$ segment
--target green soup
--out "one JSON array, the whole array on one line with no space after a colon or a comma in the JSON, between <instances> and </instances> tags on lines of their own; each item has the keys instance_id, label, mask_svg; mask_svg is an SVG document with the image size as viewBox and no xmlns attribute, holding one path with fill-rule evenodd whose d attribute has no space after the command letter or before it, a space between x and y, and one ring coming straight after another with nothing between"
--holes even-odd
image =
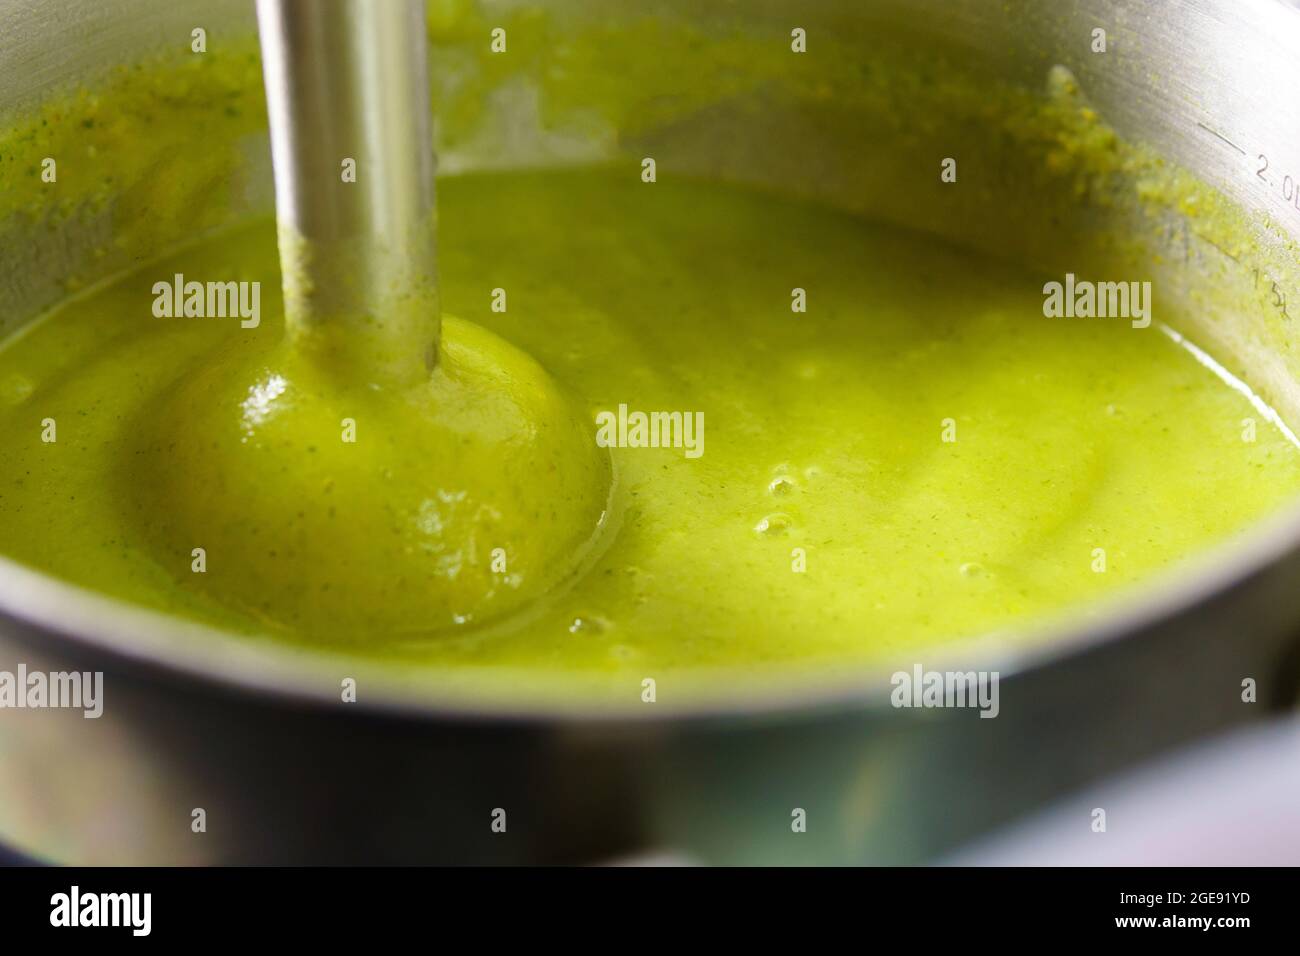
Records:
<instances>
[{"instance_id":1,"label":"green soup","mask_svg":"<svg viewBox=\"0 0 1300 956\"><path fill-rule=\"evenodd\" d=\"M635 168L562 173L468 175L440 183L443 294L449 343L487 329L535 360L574 409L585 440L613 465L591 528L537 527L537 535L572 537L573 558L538 593L481 620L430 620L427 627L366 627L368 610L398 608L420 584L374 568L359 579L347 556L371 552L376 529L350 524L342 496L334 550L299 553L249 533L214 543L187 539L167 517L190 489L197 501L212 493L200 468L140 439L175 418L176 391L218 361L256 365L280 347L283 331L274 227L269 221L217 237L65 303L0 349L0 551L18 561L112 596L236 631L466 676L508 670L534 681L635 698L641 679L724 672L735 675L909 661L952 639L998 631L1013 639L1035 621L1081 608L1236 534L1300 488L1300 450L1245 394L1159 325L1138 329L1125 319L1044 317L1044 277L829 210L709 182L641 181ZM259 494L287 515L322 507L342 444L376 496L410 499L409 490L385 484L384 449L361 428L348 443L332 407L318 439L284 454L322 482L320 496L303 493L304 483L257 475ZM154 316L155 282L186 279L261 282L261 322L248 329L236 318ZM337 588L356 615L334 626L301 616L303 579ZM246 602L221 584L239 568L257 567L267 597ZM495 576L511 574L511 547L497 564L479 554ZM504 531L526 548L532 526L526 521ZM205 548L207 569L195 572L192 548ZM539 455L524 471L564 466ZM422 515L394 511L394 527ZM216 407L240 397L213 393Z\"/></svg>"}]
</instances>

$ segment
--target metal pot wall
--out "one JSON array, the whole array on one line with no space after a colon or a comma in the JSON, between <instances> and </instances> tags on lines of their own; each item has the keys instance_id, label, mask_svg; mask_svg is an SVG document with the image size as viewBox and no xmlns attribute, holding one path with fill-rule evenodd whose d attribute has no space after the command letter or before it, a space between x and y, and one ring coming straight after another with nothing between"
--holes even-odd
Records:
<instances>
[{"instance_id":1,"label":"metal pot wall","mask_svg":"<svg viewBox=\"0 0 1300 956\"><path fill-rule=\"evenodd\" d=\"M242 640L117 604L0 559L0 669L104 670L106 709L98 721L61 711L0 711L0 840L38 858L82 863L549 861L605 858L664 846L710 862L905 862L931 858L1049 799L1171 746L1290 706L1300 679L1300 512L1289 512L1180 573L1015 651L991 639L957 645L927 666L1001 671L1001 715L892 710L887 673L838 673L763 699L725 693L696 707L659 706L624 715L441 699L419 676L353 667L361 692L355 705L339 703L340 661ZM1156 6L1094 0L890 0L731 4L666 0L650 4L435 3L430 21L443 174L492 166L565 164L656 156L662 168L759 184L922 229L1046 269L1139 262L1179 328L1243 374L1285 415L1300 413L1300 357L1286 303L1300 301L1300 10L1285 0L1175 0ZM118 117L143 160L55 215L34 185L11 170L0 235L0 332L10 333L68 292L204 229L269 212L271 192L264 119L204 123L204 142L151 144L150 117ZM57 115L70 124L89 95L108 113L125 80L115 67L205 55L247 58L254 47L251 3L118 0L64 4L0 1L0 115L13 127L46 102L73 103ZM1100 169L1069 151L1072 118L1086 108L1113 126L1124 143ZM208 117L214 90L197 79L171 85L159 108ZM182 215L136 220L160 178L185 198ZM486 60L488 30L503 24L524 52L509 70ZM1204 185L1177 194L1213 199L1214 217L1169 198L1184 170ZM941 191L935 169L943 156L959 157L963 189ZM611 63L601 44L641 36L643 55ZM807 65L790 69L790 31L807 33ZM589 90L553 66L586 63ZM1242 679L1258 681L1259 702L1241 701ZM791 832L792 809L807 811L807 833ZM191 52L194 28L206 30L208 53ZM494 809L508 811L507 833L492 831ZM191 830L193 809L206 811L206 833ZM1096 28L1106 31L1107 51L1093 52Z\"/></svg>"}]
</instances>

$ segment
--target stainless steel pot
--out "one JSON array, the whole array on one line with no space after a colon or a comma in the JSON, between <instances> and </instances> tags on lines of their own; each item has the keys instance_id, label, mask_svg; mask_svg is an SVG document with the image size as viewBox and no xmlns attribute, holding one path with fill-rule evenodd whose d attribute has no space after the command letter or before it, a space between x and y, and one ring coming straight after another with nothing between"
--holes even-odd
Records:
<instances>
[{"instance_id":1,"label":"stainless steel pot","mask_svg":"<svg viewBox=\"0 0 1300 956\"><path fill-rule=\"evenodd\" d=\"M656 706L620 716L521 704L505 709L435 694L428 675L402 673L251 643L120 605L0 560L0 669L105 670L106 710L99 721L60 711L0 711L0 840L37 857L73 862L539 861L606 858L654 845L713 862L895 862L928 859L1059 794L1174 745L1290 705L1300 684L1300 512L1290 511L1180 573L1016 651L992 639L961 644L925 665L1001 671L1001 715L892 710L887 673L838 673L763 700L726 694L690 710ZM1173 0L1157 5L1089 0L951 0L610 4L434 1L430 18L442 171L657 157L661 167L755 183L913 226L1052 270L1135 263L1153 278L1164 312L1294 421L1300 418L1300 351L1291 326L1300 304L1300 11L1288 0ZM194 126L201 142L157 142L150 115L113 113L120 65L251 50L251 1L108 0L83 3L0 0L0 112L11 127L45 102L71 103L54 121L71 125L87 103L115 118L141 160L55 216L28 171L7 169L0 246L0 333L20 327L62 296L196 231L269 212L271 192L264 129L255 116L221 125L211 87L181 71L158 107L213 120ZM176 218L141 201L161 181L182 198ZM491 27L506 27L516 59L493 62L487 48ZM942 157L958 158L960 188L943 188L937 173ZM359 701L339 703L339 673L359 679ZM792 29L806 30L808 54L790 52ZM1258 681L1259 703L1242 702L1242 679ZM190 51L194 28L206 30L208 54ZM807 833L791 832L792 809L807 811ZM491 829L494 808L508 811L507 833ZM193 809L206 810L207 832L192 832ZM1120 134L1111 144L1097 117Z\"/></svg>"}]
</instances>

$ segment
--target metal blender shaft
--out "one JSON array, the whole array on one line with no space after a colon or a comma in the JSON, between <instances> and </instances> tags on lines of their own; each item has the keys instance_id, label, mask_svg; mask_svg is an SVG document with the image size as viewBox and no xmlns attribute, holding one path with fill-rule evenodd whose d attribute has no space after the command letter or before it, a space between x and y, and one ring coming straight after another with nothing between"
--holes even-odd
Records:
<instances>
[{"instance_id":1,"label":"metal blender shaft","mask_svg":"<svg viewBox=\"0 0 1300 956\"><path fill-rule=\"evenodd\" d=\"M280 252L289 339L342 378L372 383L401 384L419 380L435 363L440 325L437 292L434 172L423 0L257 0L274 169Z\"/></svg>"}]
</instances>

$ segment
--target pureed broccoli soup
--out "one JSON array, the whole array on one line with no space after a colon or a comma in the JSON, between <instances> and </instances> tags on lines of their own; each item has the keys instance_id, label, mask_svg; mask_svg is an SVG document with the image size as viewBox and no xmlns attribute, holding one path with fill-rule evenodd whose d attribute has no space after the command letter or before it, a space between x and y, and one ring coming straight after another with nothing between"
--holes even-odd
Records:
<instances>
[{"instance_id":1,"label":"pureed broccoli soup","mask_svg":"<svg viewBox=\"0 0 1300 956\"><path fill-rule=\"evenodd\" d=\"M148 218L183 218L186 195L160 170L151 194L120 197L118 247L140 250L138 267L114 281L79 290L0 346L0 553L108 595L243 634L429 670L464 686L506 672L544 695L635 701L644 674L706 682L906 662L955 639L997 632L1014 641L1042 619L1076 612L1234 535L1291 498L1300 484L1300 451L1286 426L1259 412L1260 400L1175 332L1143 276L1051 275L792 195L634 159L544 170L457 172L438 181L444 342L430 383L338 388L287 348L274 222L256 221L156 247ZM50 143L76 144L78 162L63 161L60 183L91 163L98 184L76 179L63 192L67 215L110 194L114 170L157 161L156 142L176 142L177 162L210 163L212 188L229 188L237 171L193 146L195 133L235 141L260 125L256 60L244 49L185 64L147 66L17 122L6 177L36 176ZM1008 123L1051 145L1042 162L1068 193L1084 178L1128 172L1134 160L1059 70L1048 95L1006 100ZM590 89L593 111L614 110L617 52L641 50L651 21L570 48L547 93L570 104ZM933 157L933 178L963 189L957 161ZM447 124L472 107L443 90L435 109ZM835 75L812 81L814 94L833 103ZM698 91L681 79L676 108L688 110ZM517 448L504 464L474 448ZM186 108L170 108L165 91L180 88ZM716 50L721 64L743 53L734 44ZM903 71L881 83L921 83ZM155 140L136 140L143 117Z\"/></svg>"}]
</instances>

